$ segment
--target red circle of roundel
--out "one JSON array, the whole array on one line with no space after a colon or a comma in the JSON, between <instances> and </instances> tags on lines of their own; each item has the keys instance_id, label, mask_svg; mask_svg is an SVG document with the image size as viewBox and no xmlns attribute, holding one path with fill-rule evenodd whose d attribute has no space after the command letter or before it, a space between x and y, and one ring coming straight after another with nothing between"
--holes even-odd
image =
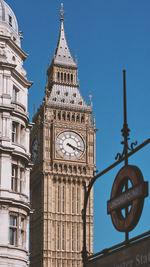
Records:
<instances>
[{"instance_id":1,"label":"red circle of roundel","mask_svg":"<svg viewBox=\"0 0 150 267\"><path fill-rule=\"evenodd\" d=\"M130 210L126 217L125 218L122 214L121 209L118 209L111 211L111 218L114 226L118 231L123 232L128 232L134 229L137 224L140 218L142 212L144 201L144 197L138 199L137 199L136 199L132 201ZM132 165L128 165L121 168L116 177L114 181L111 193L111 200L115 198L121 194L123 187L127 181L129 179L133 187L139 184L144 182L142 173L138 167Z\"/></svg>"}]
</instances>

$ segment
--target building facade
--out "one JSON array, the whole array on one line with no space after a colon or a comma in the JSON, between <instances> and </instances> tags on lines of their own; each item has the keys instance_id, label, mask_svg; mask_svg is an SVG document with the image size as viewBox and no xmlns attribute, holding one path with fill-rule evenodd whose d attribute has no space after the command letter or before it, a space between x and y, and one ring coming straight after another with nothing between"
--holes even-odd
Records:
<instances>
[{"instance_id":1,"label":"building facade","mask_svg":"<svg viewBox=\"0 0 150 267\"><path fill-rule=\"evenodd\" d=\"M93 176L95 168L95 122L92 118L92 108L86 104L79 90L78 73L77 64L72 57L66 39L64 29L63 6L61 11L59 40L53 59L47 71L47 84L45 90L45 97L41 105L33 119L34 126L31 132L31 153L34 164L31 174L31 185L30 189L31 195L31 202L33 213L31 216L30 255L31 267L82 267L83 232L82 213L84 198L84 185L87 185L89 181ZM87 212L87 248L89 253L93 253L93 192L91 192Z\"/></svg>"},{"instance_id":2,"label":"building facade","mask_svg":"<svg viewBox=\"0 0 150 267\"><path fill-rule=\"evenodd\" d=\"M23 67L23 61L27 58L27 54L21 49L21 35L18 31L18 24L15 15L5 1L0 0L0 266L23 267L28 266L29 231L29 212L30 214L29 197L30 161L29 144L30 130L30 126L27 108L28 98L28 89L32 83L27 80L26 73Z\"/></svg>"}]
</instances>

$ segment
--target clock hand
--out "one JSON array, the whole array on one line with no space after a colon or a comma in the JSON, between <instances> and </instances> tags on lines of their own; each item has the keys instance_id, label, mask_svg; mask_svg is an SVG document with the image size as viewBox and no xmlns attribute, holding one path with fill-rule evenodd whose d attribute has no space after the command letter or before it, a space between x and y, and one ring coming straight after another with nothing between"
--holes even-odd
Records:
<instances>
[{"instance_id":1,"label":"clock hand","mask_svg":"<svg viewBox=\"0 0 150 267\"><path fill-rule=\"evenodd\" d=\"M74 146L69 143L66 144L74 150L77 150L82 152L84 151Z\"/></svg>"},{"instance_id":2,"label":"clock hand","mask_svg":"<svg viewBox=\"0 0 150 267\"><path fill-rule=\"evenodd\" d=\"M69 143L66 144L73 149L74 151L75 149L75 147Z\"/></svg>"},{"instance_id":3,"label":"clock hand","mask_svg":"<svg viewBox=\"0 0 150 267\"><path fill-rule=\"evenodd\" d=\"M79 151L84 152L84 151L76 147L74 148Z\"/></svg>"}]
</instances>

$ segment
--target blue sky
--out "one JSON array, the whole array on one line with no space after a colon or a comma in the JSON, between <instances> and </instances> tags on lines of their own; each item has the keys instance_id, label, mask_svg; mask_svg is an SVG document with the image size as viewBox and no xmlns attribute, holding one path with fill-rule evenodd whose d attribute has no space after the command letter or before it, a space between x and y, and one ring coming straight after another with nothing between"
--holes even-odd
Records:
<instances>
[{"instance_id":1,"label":"blue sky","mask_svg":"<svg viewBox=\"0 0 150 267\"><path fill-rule=\"evenodd\" d=\"M96 0L92 1L86 0L64 0L65 18L65 29L68 45L74 58L76 52L78 56L78 62L80 86L80 90L85 100L89 103L88 95L92 93L93 108L96 118L96 126L98 130L96 138L96 153L97 169L101 171L114 162L116 153L122 152L122 147L120 143L122 139L120 130L123 124L123 91L122 70L127 69L127 97L128 123L131 130L130 136L132 141L138 140L138 145L150 136L150 44L150 0L131 0ZM12 8L16 15L19 25L19 29L23 31L22 49L30 55L24 65L28 74L28 79L34 81L34 85L29 89L29 105L30 119L32 116L33 111L32 107L34 103L38 108L44 95L44 91L46 78L46 70L48 59L52 59L57 43L59 32L59 13L61 1L51 0L36 1L34 0L7 0L7 2ZM110 198L111 188L116 175L121 165L96 182L94 190L94 250L95 252L124 240L124 235L116 231L112 225L110 217L107 214L107 202ZM145 180L149 181L150 175L150 144L140 152L130 158L129 163L139 166L144 176ZM146 198L142 217L138 225L130 235L130 237L148 230L150 217L149 213L150 199Z\"/></svg>"}]
</instances>

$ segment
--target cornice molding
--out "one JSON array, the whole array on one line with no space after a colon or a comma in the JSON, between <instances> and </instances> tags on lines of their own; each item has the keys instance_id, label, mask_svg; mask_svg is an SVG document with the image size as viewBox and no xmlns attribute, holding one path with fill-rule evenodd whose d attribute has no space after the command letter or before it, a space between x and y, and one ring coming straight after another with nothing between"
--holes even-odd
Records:
<instances>
[{"instance_id":1,"label":"cornice molding","mask_svg":"<svg viewBox=\"0 0 150 267\"><path fill-rule=\"evenodd\" d=\"M11 37L3 35L0 35L0 40L3 40L7 42L5 43L7 43L19 54L22 58L24 62L25 60L29 55L24 52L11 38Z\"/></svg>"},{"instance_id":2,"label":"cornice molding","mask_svg":"<svg viewBox=\"0 0 150 267\"><path fill-rule=\"evenodd\" d=\"M3 68L11 70L12 74L14 74L15 77L18 78L19 82L23 82L21 83L29 88L33 85L33 82L31 81L29 81L22 76L15 68L16 68L16 64L12 64L7 62L0 62L0 67Z\"/></svg>"},{"instance_id":3,"label":"cornice molding","mask_svg":"<svg viewBox=\"0 0 150 267\"><path fill-rule=\"evenodd\" d=\"M19 79L19 81L23 83L23 85L27 86L29 90L29 88L33 85L33 82L31 81L26 80L16 69L13 69L12 72L14 75L15 76Z\"/></svg>"},{"instance_id":4,"label":"cornice molding","mask_svg":"<svg viewBox=\"0 0 150 267\"><path fill-rule=\"evenodd\" d=\"M18 207L24 210L26 210L26 211L29 215L31 210L29 202L28 203L18 200L20 201L18 201L14 199L5 198L1 197L0 200L0 205L7 205L13 207L11 206L16 207Z\"/></svg>"}]
</instances>

